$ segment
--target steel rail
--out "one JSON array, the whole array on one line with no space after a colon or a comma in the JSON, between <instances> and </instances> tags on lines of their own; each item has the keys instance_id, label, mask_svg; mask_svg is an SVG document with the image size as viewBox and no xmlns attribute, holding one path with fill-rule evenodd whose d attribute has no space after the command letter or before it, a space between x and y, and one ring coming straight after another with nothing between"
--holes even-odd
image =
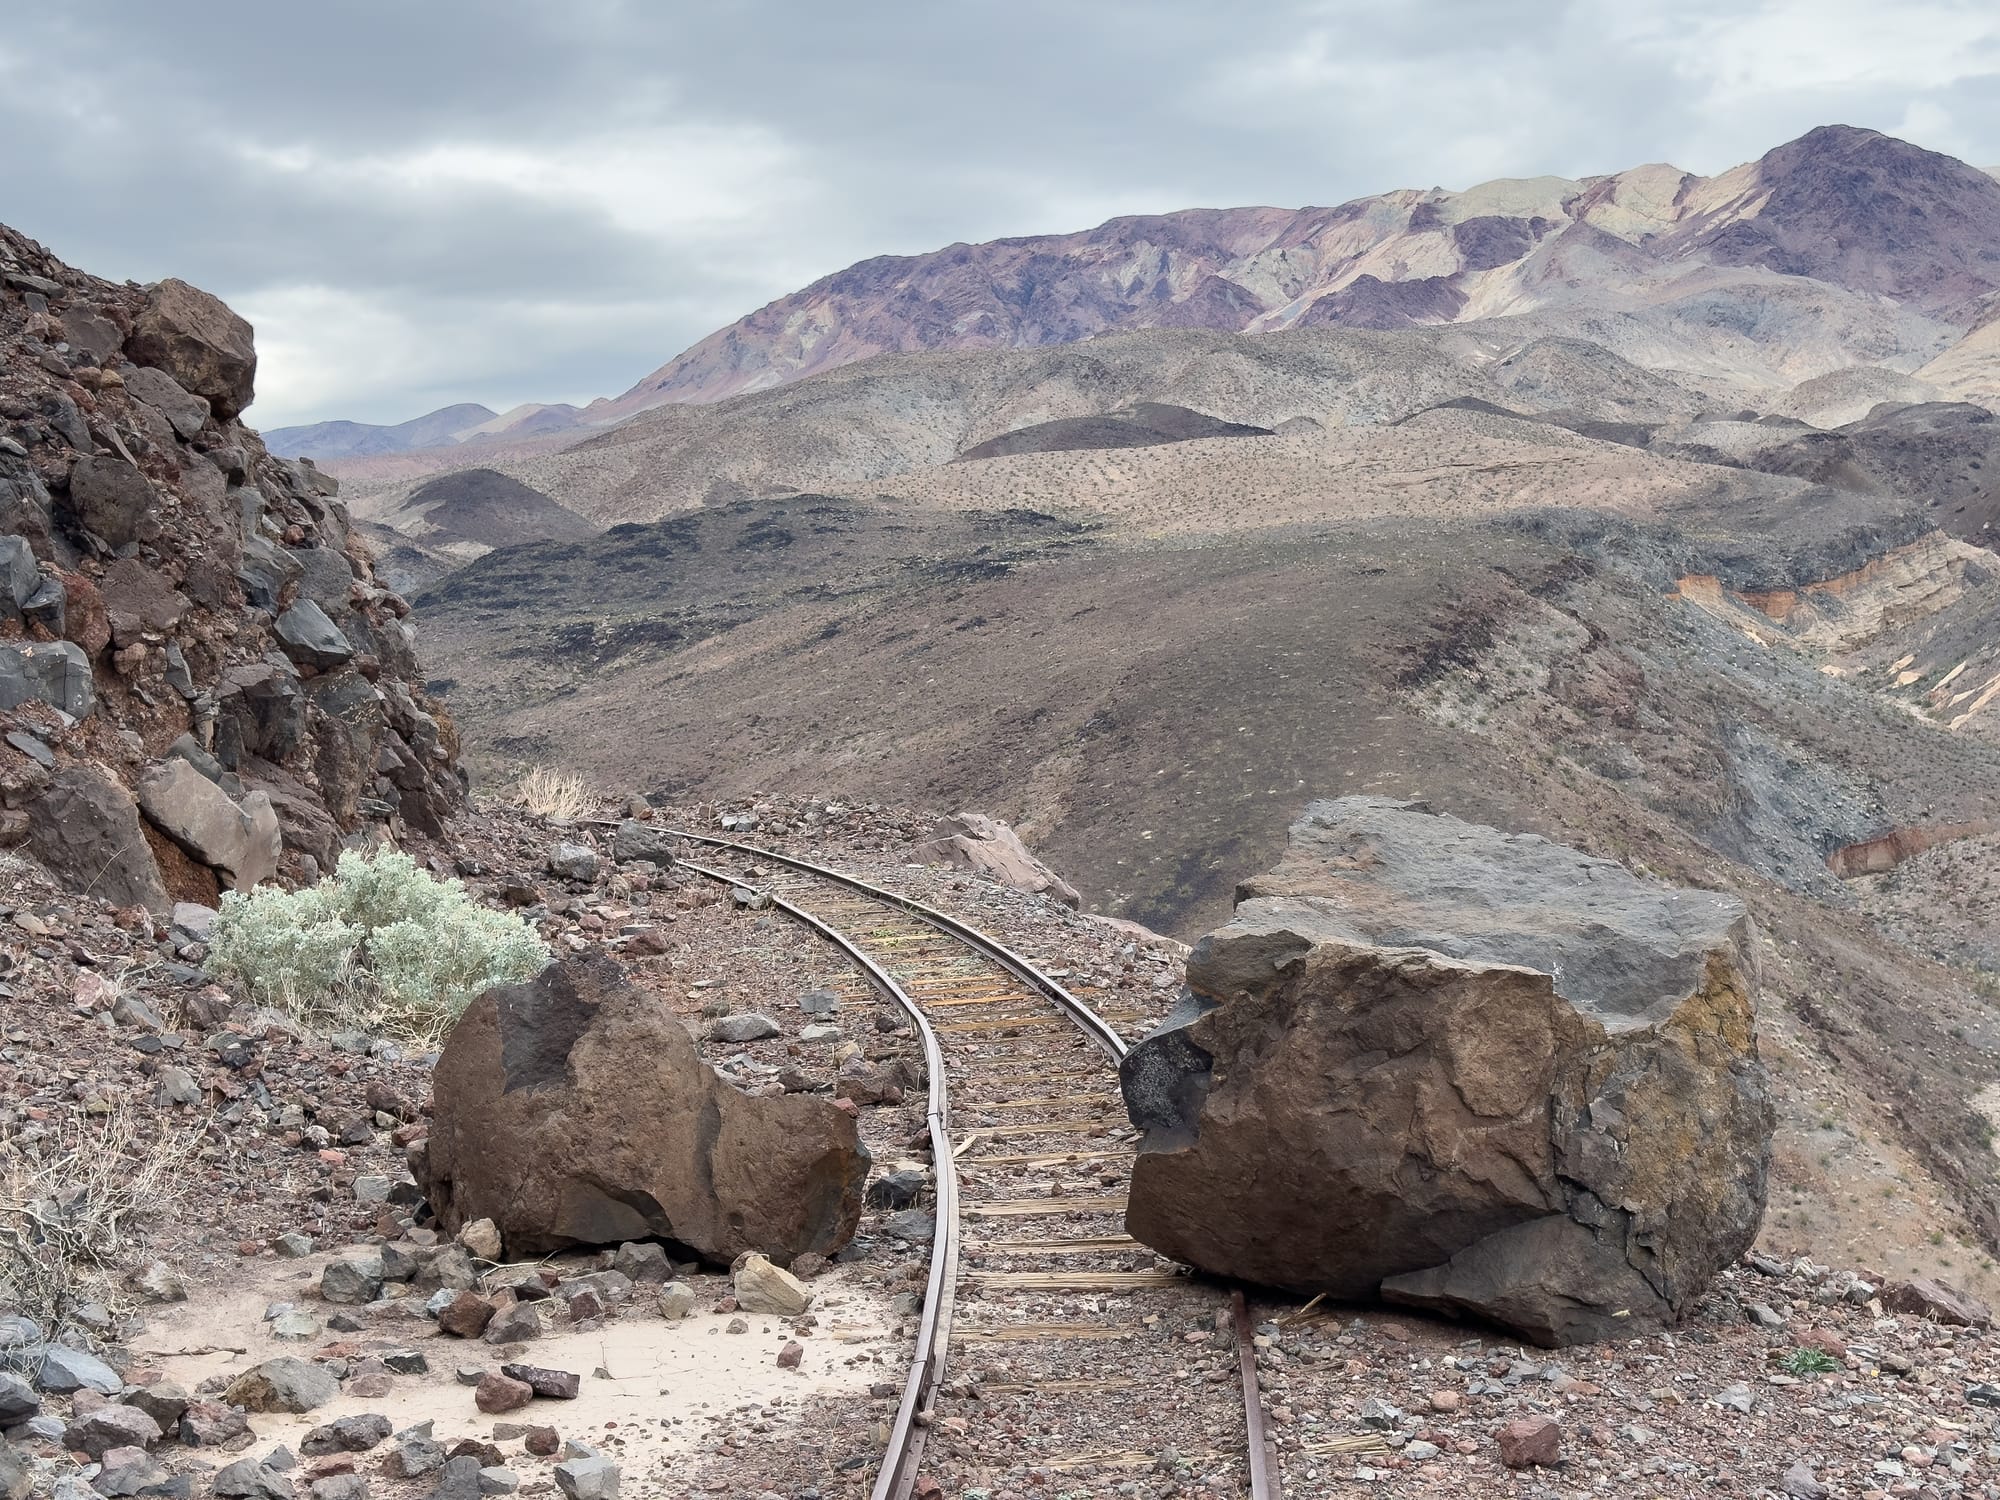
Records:
<instances>
[{"instance_id":1,"label":"steel rail","mask_svg":"<svg viewBox=\"0 0 2000 1500\"><path fill-rule=\"evenodd\" d=\"M873 1500L902 1500L912 1494L925 1443L925 1427L918 1421L943 1373L954 1306L959 1242L958 1183L950 1133L949 1109L943 1051L926 1016L898 982L844 933L777 893L751 885L736 876L682 859L678 865L734 888L747 888L834 944L858 965L871 982L909 1015L923 1042L928 1077L927 1130L931 1144L935 1177L935 1227L925 1301L910 1370L873 1493Z\"/></svg>"},{"instance_id":2,"label":"steel rail","mask_svg":"<svg viewBox=\"0 0 2000 1500\"><path fill-rule=\"evenodd\" d=\"M661 831L691 842L734 851L802 871L853 889L875 900L895 906L940 931L984 953L1065 1012L1115 1063L1122 1062L1128 1048L1120 1034L1093 1009L1032 963L987 934L917 900L822 865L738 841L669 827Z\"/></svg>"},{"instance_id":3,"label":"steel rail","mask_svg":"<svg viewBox=\"0 0 2000 1500\"><path fill-rule=\"evenodd\" d=\"M942 1050L928 1017L901 985L868 953L833 926L775 892L734 875L683 859L675 863L700 875L766 897L778 909L822 935L850 957L874 985L910 1015L923 1043L929 1079L927 1125L936 1176L936 1225L926 1298L909 1375L870 1500L910 1500L926 1440L925 1414L945 1369L954 1306L959 1245L958 1186ZM1092 1008L1032 963L991 936L917 900L825 866L740 841L673 828L662 829L680 839L788 867L831 882L898 909L988 957L1056 1005L1118 1065L1128 1050L1120 1034ZM1253 1341L1242 1291L1233 1294L1252 1500L1282 1500L1279 1477L1266 1438Z\"/></svg>"}]
</instances>

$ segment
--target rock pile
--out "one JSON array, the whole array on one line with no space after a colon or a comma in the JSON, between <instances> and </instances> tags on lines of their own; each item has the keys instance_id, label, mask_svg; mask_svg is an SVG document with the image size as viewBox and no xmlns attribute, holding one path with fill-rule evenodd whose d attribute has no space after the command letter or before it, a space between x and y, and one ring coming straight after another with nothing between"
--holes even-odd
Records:
<instances>
[{"instance_id":1,"label":"rock pile","mask_svg":"<svg viewBox=\"0 0 2000 1500\"><path fill-rule=\"evenodd\" d=\"M166 912L172 897L213 903L219 887L244 888L277 872L307 880L371 825L433 832L464 795L452 725L421 691L406 603L380 585L332 481L311 466L274 460L238 416L252 399L256 359L250 326L213 297L176 280L145 288L104 282L68 267L26 239L0 226L0 815L0 842L25 846L59 877L108 901Z\"/></svg>"},{"instance_id":2,"label":"rock pile","mask_svg":"<svg viewBox=\"0 0 2000 1500\"><path fill-rule=\"evenodd\" d=\"M1128 1227L1142 1242L1208 1270L1299 1292L1396 1301L1481 1316L1549 1346L1626 1335L1679 1321L1715 1274L1750 1245L1762 1215L1774 1117L1755 1043L1755 973L1747 920L1734 897L1655 886L1604 860L1377 798L1347 798L1310 806L1277 869L1241 888L1235 918L1195 948L1181 1006L1128 1056L1123 1077L1130 1114L1146 1134L1132 1179Z\"/></svg>"},{"instance_id":3,"label":"rock pile","mask_svg":"<svg viewBox=\"0 0 2000 1500\"><path fill-rule=\"evenodd\" d=\"M537 1255L575 1245L608 1245L648 1238L672 1241L723 1264L750 1250L784 1261L805 1253L830 1254L848 1242L859 1219L868 1164L853 1115L816 1095L778 1093L753 1097L725 1083L700 1059L687 1029L608 957L597 955L556 963L525 984L495 987L477 999L454 1028L434 1072L434 1127L415 1167L442 1222L450 1229L483 1217L495 1222L510 1256Z\"/></svg>"}]
</instances>

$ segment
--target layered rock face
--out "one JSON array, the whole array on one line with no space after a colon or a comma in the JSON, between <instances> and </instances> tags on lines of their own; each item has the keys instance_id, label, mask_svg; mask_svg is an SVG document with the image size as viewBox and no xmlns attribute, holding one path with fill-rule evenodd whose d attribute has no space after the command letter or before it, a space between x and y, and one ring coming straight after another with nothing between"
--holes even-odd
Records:
<instances>
[{"instance_id":1,"label":"layered rock face","mask_svg":"<svg viewBox=\"0 0 2000 1500\"><path fill-rule=\"evenodd\" d=\"M509 1256L535 1256L567 1247L661 1238L725 1264L744 1251L759 1251L782 1263L808 1251L829 1255L853 1237L869 1163L854 1116L811 1094L750 1096L728 1085L700 1060L688 1032L654 997L631 984L615 960L599 956L553 964L529 983L491 988L475 1001L451 1033L434 1074L434 1124L419 1171L430 1201L448 1230L486 1217L499 1226Z\"/></svg>"},{"instance_id":2,"label":"layered rock face","mask_svg":"<svg viewBox=\"0 0 2000 1500\"><path fill-rule=\"evenodd\" d=\"M0 841L26 845L60 878L112 901L163 910L172 896L213 902L221 886L246 887L275 873L307 880L371 825L435 830L464 794L450 721L422 693L405 602L379 584L332 481L310 467L274 460L237 416L252 400L256 360L251 327L211 295L172 279L148 288L109 284L66 266L35 244L0 226L0 739Z\"/></svg>"},{"instance_id":3,"label":"layered rock face","mask_svg":"<svg viewBox=\"0 0 2000 1500\"><path fill-rule=\"evenodd\" d=\"M1347 798L1310 805L1276 870L1239 888L1235 918L1195 947L1181 1006L1126 1059L1126 1103L1145 1136L1133 1175L1127 1228L1143 1242L1204 1269L1306 1294L1390 1300L1483 1317L1549 1346L1627 1335L1679 1320L1716 1272L1750 1246L1762 1217L1774 1116L1757 1050L1753 935L1734 897L1648 884L1616 865L1534 837L1510 835L1380 798Z\"/></svg>"}]
</instances>

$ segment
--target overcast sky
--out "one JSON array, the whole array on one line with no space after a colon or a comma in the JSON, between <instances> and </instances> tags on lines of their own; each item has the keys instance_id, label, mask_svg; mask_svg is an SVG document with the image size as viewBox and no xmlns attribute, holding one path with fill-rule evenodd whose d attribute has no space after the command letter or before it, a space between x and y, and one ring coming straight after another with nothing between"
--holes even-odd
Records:
<instances>
[{"instance_id":1,"label":"overcast sky","mask_svg":"<svg viewBox=\"0 0 2000 1500\"><path fill-rule=\"evenodd\" d=\"M1587 175L1660 159L1712 173L1826 122L1871 126L1988 166L2000 160L2000 7L1991 0L1574 0L1234 0L931 0L922 4L841 0L413 0L295 4L95 0L14 8L0 37L0 217L76 264L110 278L180 276L218 292L256 324L262 361L253 422L266 427L336 416L392 422L459 399L495 406L616 394L692 342L768 300L858 259L1006 235L1085 228L1115 214L1200 206L1329 204L1392 187L1462 187L1496 176Z\"/></svg>"}]
</instances>

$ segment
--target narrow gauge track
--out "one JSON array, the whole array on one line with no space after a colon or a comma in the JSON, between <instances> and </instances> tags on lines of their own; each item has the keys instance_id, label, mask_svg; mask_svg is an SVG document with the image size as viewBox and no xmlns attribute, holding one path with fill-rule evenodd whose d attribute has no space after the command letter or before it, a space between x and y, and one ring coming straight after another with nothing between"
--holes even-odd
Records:
<instances>
[{"instance_id":1,"label":"narrow gauge track","mask_svg":"<svg viewBox=\"0 0 2000 1500\"><path fill-rule=\"evenodd\" d=\"M1145 1472L1169 1449L1191 1474L1224 1481L1255 1500L1278 1500L1276 1466L1266 1446L1248 1323L1240 1293L1234 1298L1235 1349L1218 1351L1212 1338L1186 1350L1177 1391L1122 1372L1121 1347L1166 1322L1215 1324L1222 1296L1185 1275L1150 1268L1153 1257L1122 1231L1133 1146L1115 1071L1127 1048L1108 1018L996 940L922 903L819 865L721 837L671 830L686 841L713 849L735 869L681 861L690 872L769 895L775 907L845 951L868 986L908 1013L926 1054L937 1227L912 1365L873 1492L874 1500L912 1497L926 1457L946 1472L1030 1465L1077 1476ZM960 1361L999 1366L979 1382L945 1375L955 1338ZM954 1135L953 1108L970 1124Z\"/></svg>"}]
</instances>

